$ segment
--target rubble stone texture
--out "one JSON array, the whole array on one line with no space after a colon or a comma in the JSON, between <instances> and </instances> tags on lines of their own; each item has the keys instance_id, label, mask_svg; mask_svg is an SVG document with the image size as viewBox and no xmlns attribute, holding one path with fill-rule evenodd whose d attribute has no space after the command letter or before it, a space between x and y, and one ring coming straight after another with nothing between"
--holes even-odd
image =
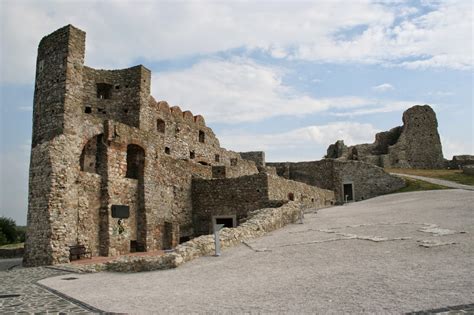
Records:
<instances>
[{"instance_id":1,"label":"rubble stone texture","mask_svg":"<svg viewBox=\"0 0 474 315\"><path fill-rule=\"evenodd\" d=\"M438 125L435 113L431 107L427 105L417 105L410 108L403 113L403 126L395 127L390 130L376 134L374 143L370 144L362 144L346 147L341 139L328 147L326 158L345 160L357 160L362 161L383 167L432 169L442 168L445 166L440 139L437 129Z\"/></svg>"},{"instance_id":2,"label":"rubble stone texture","mask_svg":"<svg viewBox=\"0 0 474 315\"><path fill-rule=\"evenodd\" d=\"M212 130L206 126L204 118L162 101L157 102L150 94L151 72L142 65L120 70L105 70L93 69L84 65L85 33L69 24L43 38L38 48L33 116L33 130L30 167L28 223L24 260L26 266L69 263L69 246L82 245L95 256L115 256L137 251L149 251L176 247L179 242L196 236L202 222L193 221L193 182L225 180L224 186L220 186L222 195L228 195L233 188L231 179L250 175L244 180L251 187L270 187L272 182L279 181L278 188L272 189L272 195L261 195L262 200L255 201L257 205L267 207L269 200L279 200L271 205L276 207L304 194L313 199L315 204L333 202L333 193L326 190L276 178L260 186L261 177L271 178L266 175L256 176L261 172L276 174L275 170L266 167L263 152L237 153L221 148ZM129 217L122 220L112 215L112 205L129 206ZM239 209L234 207L225 214L235 215ZM245 211L238 214L245 216Z\"/></svg>"},{"instance_id":3,"label":"rubble stone texture","mask_svg":"<svg viewBox=\"0 0 474 315\"><path fill-rule=\"evenodd\" d=\"M345 202L344 184L350 184L353 189L353 201L358 201L393 192L405 186L404 180L399 177L388 174L381 168L368 163L357 161L343 161L332 159L325 159L320 161L302 162L267 163L268 166L274 166L277 170L277 174L285 178L334 191L336 200L339 204Z\"/></svg>"}]
</instances>

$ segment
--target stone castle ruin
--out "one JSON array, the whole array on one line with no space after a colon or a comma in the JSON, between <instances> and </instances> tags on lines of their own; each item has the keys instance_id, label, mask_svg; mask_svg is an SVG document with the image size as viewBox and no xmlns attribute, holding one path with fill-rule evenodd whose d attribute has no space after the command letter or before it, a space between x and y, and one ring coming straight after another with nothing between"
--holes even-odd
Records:
<instances>
[{"instance_id":1,"label":"stone castle ruin","mask_svg":"<svg viewBox=\"0 0 474 315\"><path fill-rule=\"evenodd\" d=\"M221 148L212 130L207 126L203 117L156 100L150 94L151 72L142 65L120 70L99 70L84 66L85 44L85 32L68 25L43 38L38 47L33 117L33 134L30 165L28 223L24 262L28 266L66 263L70 261L70 246L82 245L94 256L115 256L133 252L169 249L196 236L212 233L213 224L223 224L227 227L234 227L245 221L250 212L258 209L280 207L288 203L296 203L303 208L319 208L339 202L360 200L395 190L404 185L402 180L385 173L381 168L361 161L340 161L330 160L296 163L266 163L263 151L238 153ZM405 156L398 155L399 162L409 158L418 161L418 154L404 147ZM402 131L403 145L408 145L413 134ZM436 141L437 133L431 137Z\"/></svg>"},{"instance_id":2,"label":"stone castle ruin","mask_svg":"<svg viewBox=\"0 0 474 315\"><path fill-rule=\"evenodd\" d=\"M327 150L327 158L342 160L357 160L362 161L382 167L431 169L443 168L445 166L439 134L437 129L438 125L435 113L431 107L427 105L417 105L406 110L403 114L403 126L395 127L388 131L377 133L375 137L375 142L371 144L361 144L347 147L342 140L338 140L335 144L330 145Z\"/></svg>"}]
</instances>

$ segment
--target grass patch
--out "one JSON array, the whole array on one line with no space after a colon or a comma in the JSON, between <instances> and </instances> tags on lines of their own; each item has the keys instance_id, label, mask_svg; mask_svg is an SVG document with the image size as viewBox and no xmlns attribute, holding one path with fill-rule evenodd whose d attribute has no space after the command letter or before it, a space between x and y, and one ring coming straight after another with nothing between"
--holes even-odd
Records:
<instances>
[{"instance_id":1,"label":"grass patch","mask_svg":"<svg viewBox=\"0 0 474 315\"><path fill-rule=\"evenodd\" d=\"M469 185L474 186L474 176L465 174L460 170L436 169L409 169L389 168L384 169L386 172L404 174L420 176L446 180L452 181L461 184Z\"/></svg>"},{"instance_id":2,"label":"grass patch","mask_svg":"<svg viewBox=\"0 0 474 315\"><path fill-rule=\"evenodd\" d=\"M420 180L409 178L404 177L405 183L406 181L406 186L394 192L395 193L410 192L419 191L434 190L449 189L451 188L440 185L430 183Z\"/></svg>"},{"instance_id":3,"label":"grass patch","mask_svg":"<svg viewBox=\"0 0 474 315\"><path fill-rule=\"evenodd\" d=\"M24 243L23 242L21 243L9 244L0 246L0 249L13 249L22 248L24 247Z\"/></svg>"}]
</instances>

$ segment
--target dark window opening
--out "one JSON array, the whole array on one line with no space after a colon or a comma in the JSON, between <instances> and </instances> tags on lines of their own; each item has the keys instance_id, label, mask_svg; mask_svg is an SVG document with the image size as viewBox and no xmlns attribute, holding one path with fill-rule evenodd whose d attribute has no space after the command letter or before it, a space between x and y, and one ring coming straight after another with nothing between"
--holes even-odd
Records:
<instances>
[{"instance_id":1,"label":"dark window opening","mask_svg":"<svg viewBox=\"0 0 474 315\"><path fill-rule=\"evenodd\" d=\"M169 147L165 147L165 153L167 154L171 154L171 151Z\"/></svg>"},{"instance_id":2,"label":"dark window opening","mask_svg":"<svg viewBox=\"0 0 474 315\"><path fill-rule=\"evenodd\" d=\"M127 178L136 179L143 178L144 167L145 157L145 153L144 149L139 146L134 144L127 145L127 165L126 176Z\"/></svg>"},{"instance_id":3,"label":"dark window opening","mask_svg":"<svg viewBox=\"0 0 474 315\"><path fill-rule=\"evenodd\" d=\"M162 238L162 247L164 250L173 248L172 247L173 239L173 226L171 222L165 222L164 224L164 228Z\"/></svg>"},{"instance_id":4,"label":"dark window opening","mask_svg":"<svg viewBox=\"0 0 474 315\"><path fill-rule=\"evenodd\" d=\"M204 131L201 131L200 129L199 134L199 142L204 143L205 141L205 135Z\"/></svg>"},{"instance_id":5,"label":"dark window opening","mask_svg":"<svg viewBox=\"0 0 474 315\"><path fill-rule=\"evenodd\" d=\"M126 107L124 110L124 113L128 114L126 113L128 113L128 109Z\"/></svg>"},{"instance_id":6,"label":"dark window opening","mask_svg":"<svg viewBox=\"0 0 474 315\"><path fill-rule=\"evenodd\" d=\"M160 119L157 119L157 131L161 133L165 133L165 129L166 125L164 120Z\"/></svg>"},{"instance_id":7,"label":"dark window opening","mask_svg":"<svg viewBox=\"0 0 474 315\"><path fill-rule=\"evenodd\" d=\"M220 162L220 158L219 154L215 154L215 162Z\"/></svg>"},{"instance_id":8,"label":"dark window opening","mask_svg":"<svg viewBox=\"0 0 474 315\"><path fill-rule=\"evenodd\" d=\"M209 166L209 163L208 163L204 161L199 161L198 163L202 165Z\"/></svg>"},{"instance_id":9,"label":"dark window opening","mask_svg":"<svg viewBox=\"0 0 474 315\"><path fill-rule=\"evenodd\" d=\"M118 89L116 90L120 89L120 85L115 85L115 89Z\"/></svg>"},{"instance_id":10,"label":"dark window opening","mask_svg":"<svg viewBox=\"0 0 474 315\"><path fill-rule=\"evenodd\" d=\"M110 99L111 95L112 85L105 83L97 83L97 98L102 99Z\"/></svg>"},{"instance_id":11,"label":"dark window opening","mask_svg":"<svg viewBox=\"0 0 474 315\"><path fill-rule=\"evenodd\" d=\"M145 246L141 243L136 240L131 240L130 243L130 252L145 252Z\"/></svg>"},{"instance_id":12,"label":"dark window opening","mask_svg":"<svg viewBox=\"0 0 474 315\"><path fill-rule=\"evenodd\" d=\"M195 157L195 151L190 151L190 159L194 159Z\"/></svg>"},{"instance_id":13,"label":"dark window opening","mask_svg":"<svg viewBox=\"0 0 474 315\"><path fill-rule=\"evenodd\" d=\"M345 202L352 201L354 200L353 191L353 185L349 183L350 184L344 184L343 186L344 198Z\"/></svg>"},{"instance_id":14,"label":"dark window opening","mask_svg":"<svg viewBox=\"0 0 474 315\"><path fill-rule=\"evenodd\" d=\"M234 221L232 217L228 217L226 218L215 218L216 225L222 224L225 226L223 227L232 228L234 227Z\"/></svg>"},{"instance_id":15,"label":"dark window opening","mask_svg":"<svg viewBox=\"0 0 474 315\"><path fill-rule=\"evenodd\" d=\"M311 202L315 203L313 202L315 201L314 198L311 198Z\"/></svg>"},{"instance_id":16,"label":"dark window opening","mask_svg":"<svg viewBox=\"0 0 474 315\"><path fill-rule=\"evenodd\" d=\"M180 244L188 241L191 239L189 236L182 236L181 238L180 236L179 242Z\"/></svg>"},{"instance_id":17,"label":"dark window opening","mask_svg":"<svg viewBox=\"0 0 474 315\"><path fill-rule=\"evenodd\" d=\"M92 113L92 108L90 106L86 106L84 112L88 114Z\"/></svg>"},{"instance_id":18,"label":"dark window opening","mask_svg":"<svg viewBox=\"0 0 474 315\"><path fill-rule=\"evenodd\" d=\"M230 161L231 166L236 166L237 164L237 160L238 162L237 158L231 158Z\"/></svg>"},{"instance_id":19,"label":"dark window opening","mask_svg":"<svg viewBox=\"0 0 474 315\"><path fill-rule=\"evenodd\" d=\"M100 157L102 146L102 135L97 135L88 141L85 145L82 151L80 158L80 170L84 172L93 173L97 173L100 165Z\"/></svg>"},{"instance_id":20,"label":"dark window opening","mask_svg":"<svg viewBox=\"0 0 474 315\"><path fill-rule=\"evenodd\" d=\"M293 201L295 200L294 194L291 192L288 194L288 200Z\"/></svg>"}]
</instances>

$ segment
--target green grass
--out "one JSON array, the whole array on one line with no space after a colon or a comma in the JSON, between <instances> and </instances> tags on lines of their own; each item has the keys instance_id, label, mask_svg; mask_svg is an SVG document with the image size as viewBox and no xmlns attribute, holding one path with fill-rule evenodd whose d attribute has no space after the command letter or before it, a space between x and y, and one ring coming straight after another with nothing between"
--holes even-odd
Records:
<instances>
[{"instance_id":1,"label":"green grass","mask_svg":"<svg viewBox=\"0 0 474 315\"><path fill-rule=\"evenodd\" d=\"M394 192L395 193L409 192L420 191L433 190L450 189L450 188L443 186L426 182L424 181L404 177L405 183L406 181L406 186Z\"/></svg>"},{"instance_id":2,"label":"green grass","mask_svg":"<svg viewBox=\"0 0 474 315\"><path fill-rule=\"evenodd\" d=\"M465 174L460 170L435 169L409 169L389 168L384 169L386 172L404 174L421 176L452 181L457 183L474 186L474 176Z\"/></svg>"},{"instance_id":3,"label":"green grass","mask_svg":"<svg viewBox=\"0 0 474 315\"><path fill-rule=\"evenodd\" d=\"M9 244L0 246L0 249L11 249L22 248L24 247L24 243L17 243L13 244Z\"/></svg>"}]
</instances>

